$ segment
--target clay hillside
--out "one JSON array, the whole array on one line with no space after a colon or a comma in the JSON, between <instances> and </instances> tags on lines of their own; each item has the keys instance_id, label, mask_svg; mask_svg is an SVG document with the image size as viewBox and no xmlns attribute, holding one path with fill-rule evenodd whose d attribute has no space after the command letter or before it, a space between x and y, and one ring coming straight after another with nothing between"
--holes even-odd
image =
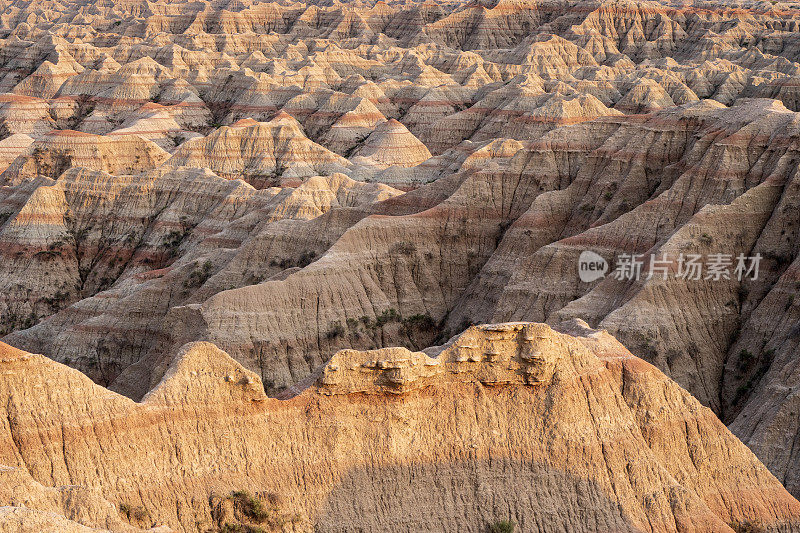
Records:
<instances>
[{"instance_id":1,"label":"clay hillside","mask_svg":"<svg viewBox=\"0 0 800 533\"><path fill-rule=\"evenodd\" d=\"M342 350L333 356L314 383L288 400L266 397L260 378L210 343L190 343L180 349L160 382L138 403L99 386L79 372L45 358L1 345L0 458L0 496L8 506L0 508L2 531L106 531L454 531L477 532L507 520L528 531L735 531L755 524L767 531L793 531L800 527L800 504L714 414L653 366L633 356L611 336L575 322L569 336L542 324L520 323L472 327L446 345L419 352L394 347L368 351Z\"/></svg>"},{"instance_id":2,"label":"clay hillside","mask_svg":"<svg viewBox=\"0 0 800 533\"><path fill-rule=\"evenodd\" d=\"M800 7L796 2L773 1L486 0L296 1L222 0L0 0L0 468L0 531L178 531L182 532L345 531L800 531L800 314ZM691 276L689 257L705 270Z\"/></svg>"}]
</instances>

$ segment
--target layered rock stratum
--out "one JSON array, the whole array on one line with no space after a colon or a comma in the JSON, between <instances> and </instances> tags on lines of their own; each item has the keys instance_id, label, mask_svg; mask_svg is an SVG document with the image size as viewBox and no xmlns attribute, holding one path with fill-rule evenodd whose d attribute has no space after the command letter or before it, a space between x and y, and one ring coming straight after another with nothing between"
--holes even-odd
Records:
<instances>
[{"instance_id":1,"label":"layered rock stratum","mask_svg":"<svg viewBox=\"0 0 800 533\"><path fill-rule=\"evenodd\" d=\"M84 389L139 417L192 342L207 342L258 379L267 405L300 405L320 375L326 384L325 402L365 395L356 379L334 380L336 360L384 348L426 366L418 354L477 324L532 320L556 326L577 318L609 333L712 410L794 497L800 497L799 268L800 8L792 2L730 1L524 0L344 2L1 0L0 5L0 336L9 346L50 357L55 375L88 376ZM2 510L6 528L145 528L159 524L192 531L191 518L221 529L220 515L242 520L243 495L230 500L231 481L218 493L192 489L178 503L163 495L139 496L92 461L98 478L81 477L81 510L69 509L69 477L14 470L17 481L47 504ZM669 500L706 518L686 522L688 530L761 518L762 507L736 511L730 497L703 495L666 467L680 487ZM578 257L591 250L612 266L625 254L667 259L666 274L629 279L605 276L587 283L578 276ZM761 256L758 276L684 279L679 256ZM685 511L655 512L627 510L624 522L642 530L683 529ZM489 511L469 514L435 498L441 529L484 527ZM766 487L763 518L779 529L792 529L777 510L786 496ZM306 527L346 528L345 523L319 522L313 503L290 496ZM361 481L410 471L391 462L353 470ZM386 410L395 396L385 375L367 405ZM515 518L525 531L551 528L515 506ZM559 463L557 493L575 485L575 468ZM644 395L628 403L632 414L663 409ZM353 517L367 510L347 505L347 488L331 513ZM150 521L140 514L163 496L173 506ZM485 472L456 453L445 470ZM570 522L554 502L551 518L568 530L592 527ZM597 501L620 502L623 495L598 482ZM737 490L735 480L722 476L715 491ZM648 474L646 486L666 490L660 474ZM507 459L505 472L526 471L515 459ZM88 428L101 410L77 417ZM385 522L416 531L421 523L396 521ZM653 469L670 461L644 454ZM506 398L484 408L494 418ZM19 426L30 432L41 422L29 418ZM625 528L605 517L592 523ZM413 497L394 508L415 507ZM332 424L364 423L349 417Z\"/></svg>"},{"instance_id":2,"label":"layered rock stratum","mask_svg":"<svg viewBox=\"0 0 800 533\"><path fill-rule=\"evenodd\" d=\"M558 333L545 324L515 323L472 327L443 346L417 352L395 347L368 351L342 350L333 356L314 383L284 401L266 396L259 378L209 342L189 343L179 351L161 381L138 403L97 385L81 373L46 358L2 345L0 403L1 480L0 524L12 528L21 519L56 530L85 531L108 528L121 531L168 530L194 531L259 523L271 530L296 531L390 530L395 531L481 531L498 518L512 519L525 531L731 531L740 524L758 524L766 530L791 531L800 526L800 504L713 413L651 365L635 357L611 336L576 322L570 325L573 335ZM262 498L266 509L257 517L235 514L243 499Z\"/></svg>"}]
</instances>

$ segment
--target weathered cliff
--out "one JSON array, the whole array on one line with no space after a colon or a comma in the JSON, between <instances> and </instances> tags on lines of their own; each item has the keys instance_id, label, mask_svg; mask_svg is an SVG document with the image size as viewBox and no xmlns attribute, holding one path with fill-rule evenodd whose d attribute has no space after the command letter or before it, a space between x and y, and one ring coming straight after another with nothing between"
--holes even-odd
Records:
<instances>
[{"instance_id":1,"label":"weathered cliff","mask_svg":"<svg viewBox=\"0 0 800 533\"><path fill-rule=\"evenodd\" d=\"M269 528L300 531L390 530L477 531L499 519L512 519L525 531L730 531L730 524L746 522L781 532L800 528L800 506L765 467L704 407L654 367L633 356L607 333L590 330L576 321L567 335L542 324L516 323L473 327L443 346L422 353L396 347L365 352L347 350L336 353L315 382L286 401L265 397L259 378L208 342L183 346L160 383L139 403L106 390L76 371L44 358L4 346L0 363L0 423L1 503L19 508L0 515L3 523L14 524L20 514L55 512L85 526L124 531L123 523L145 528L158 524L183 531L201 531L222 526L220 519L264 524ZM264 501L260 511L234 512L253 498Z\"/></svg>"}]
</instances>

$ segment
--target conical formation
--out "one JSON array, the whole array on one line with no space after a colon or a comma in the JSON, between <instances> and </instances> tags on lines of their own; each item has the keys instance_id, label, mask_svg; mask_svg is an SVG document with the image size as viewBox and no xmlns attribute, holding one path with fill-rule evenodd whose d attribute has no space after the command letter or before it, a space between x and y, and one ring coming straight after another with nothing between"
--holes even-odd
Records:
<instances>
[{"instance_id":1,"label":"conical formation","mask_svg":"<svg viewBox=\"0 0 800 533\"><path fill-rule=\"evenodd\" d=\"M378 166L385 167L395 165L405 167L413 167L418 165L430 158L431 154L423 143L418 139L402 124L396 120L392 119L378 125L375 129L367 138L355 154Z\"/></svg>"}]
</instances>

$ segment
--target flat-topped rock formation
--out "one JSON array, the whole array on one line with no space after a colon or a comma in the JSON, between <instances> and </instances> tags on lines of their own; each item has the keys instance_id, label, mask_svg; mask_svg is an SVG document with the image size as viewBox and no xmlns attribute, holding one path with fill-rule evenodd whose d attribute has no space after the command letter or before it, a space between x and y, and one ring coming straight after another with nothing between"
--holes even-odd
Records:
<instances>
[{"instance_id":1,"label":"flat-topped rock formation","mask_svg":"<svg viewBox=\"0 0 800 533\"><path fill-rule=\"evenodd\" d=\"M105 528L122 531L161 526L162 530L204 530L222 527L220 517L244 525L282 528L295 531L390 528L394 530L481 531L496 520L511 519L524 531L641 531L732 531L736 523L757 523L770 530L788 531L800 526L800 505L712 413L654 367L635 357L608 334L573 323L568 336L542 324L512 323L472 327L443 346L417 353L398 347L362 352L347 350L335 353L316 381L288 401L265 397L259 378L210 343L191 343L178 350L161 382L138 403L103 389L78 372L50 360L2 345L0 395L0 458L2 483L0 523L14 525L22 514L34 515L27 524L48 523L78 531ZM235 513L232 509L253 498L263 500L258 514ZM52 498L68 489L70 498Z\"/></svg>"}]
</instances>

